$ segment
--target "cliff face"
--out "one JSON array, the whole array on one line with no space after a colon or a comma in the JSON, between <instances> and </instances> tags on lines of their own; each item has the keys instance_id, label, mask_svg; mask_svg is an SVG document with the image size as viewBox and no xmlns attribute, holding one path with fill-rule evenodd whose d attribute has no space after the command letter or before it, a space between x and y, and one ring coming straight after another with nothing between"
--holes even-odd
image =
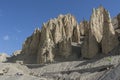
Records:
<instances>
[{"instance_id":1,"label":"cliff face","mask_svg":"<svg viewBox=\"0 0 120 80\"><path fill-rule=\"evenodd\" d=\"M111 21L110 15L109 12L102 7L101 6L97 9L93 9L92 15L91 16L90 21L83 21L78 25L77 21L76 21L75 17L70 14L64 15L60 15L56 18L50 20L46 23L44 23L41 30L37 29L35 30L31 36L27 38L23 45L23 47L21 53L21 54L24 59L21 59L25 62L23 63L45 63L49 62L58 61L71 60L78 59L81 57L88 58L92 58L98 54L98 53L102 53L107 54L119 44L118 39L117 39L113 25L115 22ZM117 23L119 26L119 16L117 16Z\"/></svg>"},{"instance_id":2,"label":"cliff face","mask_svg":"<svg viewBox=\"0 0 120 80\"><path fill-rule=\"evenodd\" d=\"M24 42L22 50L22 54L36 55L37 53L37 63L52 62L55 60L61 60L57 58L66 59L68 59L72 54L72 49L71 42L74 42L79 43L80 41L80 35L79 26L74 16L73 16L69 14L66 15L62 15L58 16L58 18L53 19L48 21L48 22L43 24L41 31L37 29L37 31L36 29L32 36L28 37L26 41Z\"/></svg>"},{"instance_id":3,"label":"cliff face","mask_svg":"<svg viewBox=\"0 0 120 80\"><path fill-rule=\"evenodd\" d=\"M82 53L83 57L87 58L91 58L95 56L98 53L102 53L106 54L108 53L117 46L119 42L118 41L116 36L115 33L111 20L109 12L106 10L101 6L97 9L93 9L93 12L91 16L89 29L88 33L85 38L82 49Z\"/></svg>"}]
</instances>

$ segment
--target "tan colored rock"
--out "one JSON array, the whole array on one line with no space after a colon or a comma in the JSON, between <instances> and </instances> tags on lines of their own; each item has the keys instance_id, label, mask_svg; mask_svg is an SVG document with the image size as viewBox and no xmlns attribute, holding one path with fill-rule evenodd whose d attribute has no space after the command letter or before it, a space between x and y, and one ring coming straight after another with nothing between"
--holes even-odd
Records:
<instances>
[{"instance_id":1,"label":"tan colored rock","mask_svg":"<svg viewBox=\"0 0 120 80\"><path fill-rule=\"evenodd\" d=\"M86 58L90 58L88 59L92 58L98 53L99 49L98 44L95 37L94 38L94 34L90 31L92 30L90 28L86 34L84 41L82 45L81 50L82 57Z\"/></svg>"},{"instance_id":2,"label":"tan colored rock","mask_svg":"<svg viewBox=\"0 0 120 80\"><path fill-rule=\"evenodd\" d=\"M87 34L89 23L90 22L83 20L85 21L80 22L79 29L81 35L84 36L86 34Z\"/></svg>"},{"instance_id":3,"label":"tan colored rock","mask_svg":"<svg viewBox=\"0 0 120 80\"><path fill-rule=\"evenodd\" d=\"M56 55L60 55L64 58L68 58L69 55L71 55L71 51L72 51L71 47L72 37L73 37L76 39L73 41L78 42L79 42L80 33L79 32L79 26L78 28L77 23L75 19L72 15L68 14L66 15L61 15L57 17L59 18L52 19L48 21L48 22L43 25L41 32L41 38L39 47L38 56L38 63L42 63L55 61L53 60L57 57L59 57ZM76 34L76 35L74 34L75 32Z\"/></svg>"},{"instance_id":4,"label":"tan colored rock","mask_svg":"<svg viewBox=\"0 0 120 80\"><path fill-rule=\"evenodd\" d=\"M37 63L41 63L52 62L53 60L53 58L52 49L54 45L52 35L49 29L48 27L47 29L47 24L44 24L41 31L41 37L43 37L39 40L41 41L39 47L37 58Z\"/></svg>"},{"instance_id":5,"label":"tan colored rock","mask_svg":"<svg viewBox=\"0 0 120 80\"><path fill-rule=\"evenodd\" d=\"M61 56L66 59L67 57L68 59L71 54L72 52L71 40L70 39L68 40L67 39L63 40L63 41L59 43L59 56Z\"/></svg>"},{"instance_id":6,"label":"tan colored rock","mask_svg":"<svg viewBox=\"0 0 120 80\"><path fill-rule=\"evenodd\" d=\"M91 29L98 43L99 42L100 43L102 39L103 35L103 28L104 18L104 14L103 16L104 12L103 7L99 7L98 9L93 9L93 12L91 17L90 22Z\"/></svg>"},{"instance_id":7,"label":"tan colored rock","mask_svg":"<svg viewBox=\"0 0 120 80\"><path fill-rule=\"evenodd\" d=\"M18 50L14 52L13 53L12 55L14 56L17 56L21 54L21 50Z\"/></svg>"},{"instance_id":8,"label":"tan colored rock","mask_svg":"<svg viewBox=\"0 0 120 80\"><path fill-rule=\"evenodd\" d=\"M86 36L81 50L82 50L81 53L82 51L82 56L86 58L90 58L94 57L97 53L102 53L100 52L107 54L108 53L118 45L118 41L113 27L109 13L101 6L97 9L93 9L93 12L90 20L90 24L89 31ZM102 48L101 52L100 50L100 48ZM99 42L99 47L98 45Z\"/></svg>"},{"instance_id":9,"label":"tan colored rock","mask_svg":"<svg viewBox=\"0 0 120 80\"><path fill-rule=\"evenodd\" d=\"M80 41L80 32L78 24L76 27L74 27L73 31L72 42L76 42L79 43Z\"/></svg>"},{"instance_id":10,"label":"tan colored rock","mask_svg":"<svg viewBox=\"0 0 120 80\"><path fill-rule=\"evenodd\" d=\"M32 35L26 39L26 40L23 45L22 49L22 53L29 54L37 54L38 46L39 46L41 33L39 29L36 29Z\"/></svg>"},{"instance_id":11,"label":"tan colored rock","mask_svg":"<svg viewBox=\"0 0 120 80\"><path fill-rule=\"evenodd\" d=\"M2 62L6 62L7 60L7 58L11 57L5 53L1 53L0 56L0 64Z\"/></svg>"},{"instance_id":12,"label":"tan colored rock","mask_svg":"<svg viewBox=\"0 0 120 80\"><path fill-rule=\"evenodd\" d=\"M102 53L108 54L106 53L108 53L114 48L118 45L118 41L116 36L115 31L112 24L109 12L106 10L101 6L97 9L93 9L93 13L91 17L90 26L91 24L91 29L98 43L100 43L102 48Z\"/></svg>"},{"instance_id":13,"label":"tan colored rock","mask_svg":"<svg viewBox=\"0 0 120 80\"><path fill-rule=\"evenodd\" d=\"M25 62L23 63L30 63L28 64L35 63L37 62L37 58L38 48L40 41L41 31L38 29L36 29L31 36L27 38L25 42L23 44L22 50L19 56L16 56L16 58L13 56L16 60L17 57L18 60L23 61ZM26 59L26 57L27 57L27 58ZM14 61L15 61L15 60L14 59Z\"/></svg>"},{"instance_id":14,"label":"tan colored rock","mask_svg":"<svg viewBox=\"0 0 120 80\"><path fill-rule=\"evenodd\" d=\"M119 43L114 30L111 20L109 12L105 10L104 13L104 19L103 32L103 38L101 43L102 45L102 52L106 54L108 53L117 46L118 46Z\"/></svg>"},{"instance_id":15,"label":"tan colored rock","mask_svg":"<svg viewBox=\"0 0 120 80\"><path fill-rule=\"evenodd\" d=\"M33 61L39 63L53 62L55 57L56 57L57 54L61 54L64 56L62 57L67 57L65 56L72 54L68 52L71 52L71 49L67 49L70 47L67 45L71 45L72 39L73 38L74 38L74 42L79 42L80 33L79 32L77 21L76 22L75 17L69 14L66 15L61 15L56 18L50 20L46 23L44 23L42 28L41 30L37 29L35 31L31 36L27 38L23 45L21 53L23 53L19 56L19 60L23 59L24 63L32 63ZM66 46L62 48L64 48L65 49L59 48L58 43L61 43L62 46ZM60 50L64 51L61 53ZM26 60L26 56L28 57ZM58 50L58 52L55 51ZM73 34L74 32L74 36ZM33 60L34 59L36 60Z\"/></svg>"}]
</instances>

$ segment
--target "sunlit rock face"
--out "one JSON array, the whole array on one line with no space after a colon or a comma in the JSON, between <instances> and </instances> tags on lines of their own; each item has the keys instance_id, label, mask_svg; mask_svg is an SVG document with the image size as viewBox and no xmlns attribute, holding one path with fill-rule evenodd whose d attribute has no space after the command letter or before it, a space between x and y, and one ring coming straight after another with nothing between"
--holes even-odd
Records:
<instances>
[{"instance_id":1,"label":"sunlit rock face","mask_svg":"<svg viewBox=\"0 0 120 80\"><path fill-rule=\"evenodd\" d=\"M81 48L81 51L82 57L87 58L92 58L98 53L99 49L98 43L97 42L95 38L93 33L92 32L90 28L89 28L85 36L85 38Z\"/></svg>"},{"instance_id":2,"label":"sunlit rock face","mask_svg":"<svg viewBox=\"0 0 120 80\"><path fill-rule=\"evenodd\" d=\"M115 31L112 24L110 15L108 11L106 10L101 6L99 8L95 10L94 8L93 13L93 14L91 18L92 24L91 23L91 28L94 28L92 29L97 41L98 41L99 44L100 42L102 49L102 53L108 54L106 53L108 53L114 48L118 45L118 41L116 35L115 36ZM93 17L96 16L95 18ZM94 24L96 25L93 25Z\"/></svg>"},{"instance_id":3,"label":"sunlit rock face","mask_svg":"<svg viewBox=\"0 0 120 80\"><path fill-rule=\"evenodd\" d=\"M115 33L115 31L112 24L109 12L104 9L104 23L103 27L104 25L103 30L103 38L101 43L102 45L102 52L106 54L108 53L118 45L118 43L119 43Z\"/></svg>"},{"instance_id":4,"label":"sunlit rock face","mask_svg":"<svg viewBox=\"0 0 120 80\"><path fill-rule=\"evenodd\" d=\"M106 10L101 6L97 9L93 9L92 15L91 16L89 29L88 33L89 31L88 35L86 35L83 45L82 49L82 53L83 57L87 58L91 58L96 55L96 54L101 52L105 54L107 54L108 53L118 45L118 41L116 35L115 36L115 31L112 24L109 12ZM103 50L100 50L101 49Z\"/></svg>"},{"instance_id":5,"label":"sunlit rock face","mask_svg":"<svg viewBox=\"0 0 120 80\"><path fill-rule=\"evenodd\" d=\"M81 36L85 36L87 34L89 26L89 21L83 20L85 21L81 21L79 25L79 29L80 33Z\"/></svg>"},{"instance_id":6,"label":"sunlit rock face","mask_svg":"<svg viewBox=\"0 0 120 80\"><path fill-rule=\"evenodd\" d=\"M39 28L35 29L35 30L31 36L27 38L23 44L22 49L20 56L19 58L18 56L19 60L22 60L23 58L24 63L36 63L37 59L38 48L40 43L41 32Z\"/></svg>"},{"instance_id":7,"label":"sunlit rock face","mask_svg":"<svg viewBox=\"0 0 120 80\"><path fill-rule=\"evenodd\" d=\"M37 49L40 42L41 31L38 29L36 29L31 36L27 38L25 42L23 43L22 52L28 54L36 54L38 50L39 49Z\"/></svg>"},{"instance_id":8,"label":"sunlit rock face","mask_svg":"<svg viewBox=\"0 0 120 80\"><path fill-rule=\"evenodd\" d=\"M44 63L48 63L56 61L75 60L81 58L79 57L90 58L94 58L98 53L102 53L107 54L118 45L118 38L117 40L115 29L117 30L120 22L119 14L112 22L111 20L109 12L106 10L101 6L97 9L93 9L92 14L90 18L90 21L81 21L80 24L78 24L75 18L75 17L70 14L64 15L59 15L57 18L51 19L47 22L42 24L41 30L39 29L35 29L35 30L31 36L27 38L23 44L22 50L21 51L19 55L15 56L14 55L14 59L21 60L25 63L39 63L37 64ZM116 27L117 28L113 27L116 23L117 24Z\"/></svg>"},{"instance_id":9,"label":"sunlit rock face","mask_svg":"<svg viewBox=\"0 0 120 80\"><path fill-rule=\"evenodd\" d=\"M120 13L112 19L112 23L115 30L116 35L120 42Z\"/></svg>"},{"instance_id":10,"label":"sunlit rock face","mask_svg":"<svg viewBox=\"0 0 120 80\"><path fill-rule=\"evenodd\" d=\"M38 63L49 62L53 62L56 57L61 56L63 58L67 58L71 55L72 51L71 46L72 39L75 42L79 42L80 38L80 34L78 25L75 19L72 15L68 14L66 15L62 15L58 16L58 18L53 19L48 21L48 22L43 25L41 32L41 37L40 44L38 52Z\"/></svg>"},{"instance_id":11,"label":"sunlit rock face","mask_svg":"<svg viewBox=\"0 0 120 80\"><path fill-rule=\"evenodd\" d=\"M5 62L8 60L7 58L11 57L5 53L0 53L0 63Z\"/></svg>"},{"instance_id":12,"label":"sunlit rock face","mask_svg":"<svg viewBox=\"0 0 120 80\"><path fill-rule=\"evenodd\" d=\"M43 24L41 31L37 29L33 34L32 36L28 37L24 44L23 43L22 53L30 55L32 55L32 56L37 54L37 63L41 63L52 62L59 56L64 59L70 58L68 57L71 56L72 52L71 42L79 43L80 41L80 35L79 26L75 18L75 17L70 14L66 14L68 15L60 15L56 18L50 20L46 23Z\"/></svg>"}]
</instances>

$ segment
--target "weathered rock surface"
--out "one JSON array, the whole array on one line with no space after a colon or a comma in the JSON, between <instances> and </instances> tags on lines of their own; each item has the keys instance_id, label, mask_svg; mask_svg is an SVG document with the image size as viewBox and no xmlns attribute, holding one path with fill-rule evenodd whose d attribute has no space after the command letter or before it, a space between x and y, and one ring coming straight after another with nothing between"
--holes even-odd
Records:
<instances>
[{"instance_id":1,"label":"weathered rock surface","mask_svg":"<svg viewBox=\"0 0 120 80\"><path fill-rule=\"evenodd\" d=\"M11 57L5 53L1 53L3 54L0 54L0 62L4 62L8 60L6 59L9 57Z\"/></svg>"},{"instance_id":2,"label":"weathered rock surface","mask_svg":"<svg viewBox=\"0 0 120 80\"><path fill-rule=\"evenodd\" d=\"M107 54L108 53L113 49L119 44L117 37L115 33L115 31L112 24L109 12L106 10L101 6L97 9L93 9L93 11L90 21L89 32L86 36L83 44L82 51L82 56L86 58L91 58L97 54L98 53L103 53ZM89 57L90 56L92 57Z\"/></svg>"},{"instance_id":3,"label":"weathered rock surface","mask_svg":"<svg viewBox=\"0 0 120 80\"><path fill-rule=\"evenodd\" d=\"M12 56L17 56L21 54L21 50L16 50L18 51L13 52Z\"/></svg>"},{"instance_id":4,"label":"weathered rock surface","mask_svg":"<svg viewBox=\"0 0 120 80\"><path fill-rule=\"evenodd\" d=\"M104 15L104 19L103 32L103 38L101 43L102 47L102 53L108 54L106 53L108 53L117 46L118 46L119 43L115 33L115 31L112 24L109 12L104 9L104 13L105 11Z\"/></svg>"},{"instance_id":5,"label":"weathered rock surface","mask_svg":"<svg viewBox=\"0 0 120 80\"><path fill-rule=\"evenodd\" d=\"M41 40L40 41L42 42L38 43L41 45L37 48L39 49L37 53L37 60L38 58L37 62L40 63L41 63L46 62L44 63L48 62L52 62L53 60L52 47L53 49L54 45L52 34L49 29L48 27L47 29L47 24L44 24L41 32Z\"/></svg>"},{"instance_id":6,"label":"weathered rock surface","mask_svg":"<svg viewBox=\"0 0 120 80\"><path fill-rule=\"evenodd\" d=\"M97 9L93 9L93 12L91 16L90 21L83 21L78 25L77 21L76 21L75 17L70 14L64 15L60 15L56 18L52 19L45 23L43 25L41 30L37 29L35 30L31 36L27 38L23 45L22 49L19 55L20 56L14 56L13 58L18 60L23 60L25 64L26 63L47 63L57 61L62 61L67 60L78 59L81 57L88 58L92 58L98 54L98 53L102 53L106 54L108 53L118 45L118 39L117 39L115 31L113 27L117 23L116 27L119 25L119 16L116 17L115 20L111 21L110 15L108 11L106 10L101 6ZM115 24L113 25L112 25L114 22ZM116 23L115 23L116 21L118 22Z\"/></svg>"},{"instance_id":7,"label":"weathered rock surface","mask_svg":"<svg viewBox=\"0 0 120 80\"><path fill-rule=\"evenodd\" d=\"M79 43L80 41L80 32L78 24L77 26L73 28L73 31L72 42L76 42Z\"/></svg>"},{"instance_id":8,"label":"weathered rock surface","mask_svg":"<svg viewBox=\"0 0 120 80\"><path fill-rule=\"evenodd\" d=\"M89 22L84 20L85 21L80 22L79 29L81 35L83 36L87 34L89 26Z\"/></svg>"},{"instance_id":9,"label":"weathered rock surface","mask_svg":"<svg viewBox=\"0 0 120 80\"><path fill-rule=\"evenodd\" d=\"M58 18L53 19L49 21L45 24L44 24L42 29L41 32L41 37L39 49L38 54L38 63L49 62L53 62L54 60L57 56L57 55L61 55L64 58L68 58L69 54L70 56L72 52L71 45L72 40L73 38L73 42L79 42L80 40L80 34L78 25L75 19L72 15L68 14L69 15L64 15L66 16L62 15L58 16Z\"/></svg>"},{"instance_id":10,"label":"weathered rock surface","mask_svg":"<svg viewBox=\"0 0 120 80\"><path fill-rule=\"evenodd\" d=\"M120 12L117 16L118 23L118 27L120 30Z\"/></svg>"},{"instance_id":11,"label":"weathered rock surface","mask_svg":"<svg viewBox=\"0 0 120 80\"><path fill-rule=\"evenodd\" d=\"M85 37L84 41L82 45L81 50L82 57L87 58L92 58L98 53L99 49L98 44L95 38L93 33L92 33L91 29L89 29Z\"/></svg>"},{"instance_id":12,"label":"weathered rock surface","mask_svg":"<svg viewBox=\"0 0 120 80\"><path fill-rule=\"evenodd\" d=\"M41 33L39 29L36 29L31 36L27 38L23 45L22 49L22 53L29 54L36 54L38 50L37 51L38 47L38 46L40 42L40 37Z\"/></svg>"},{"instance_id":13,"label":"weathered rock surface","mask_svg":"<svg viewBox=\"0 0 120 80\"><path fill-rule=\"evenodd\" d=\"M99 9L93 9L93 10L90 21L90 27L92 31L92 32L94 35L98 43L99 42L100 43L102 39L103 35L103 29L104 25L103 27L104 23L104 9L101 7L97 8Z\"/></svg>"},{"instance_id":14,"label":"weathered rock surface","mask_svg":"<svg viewBox=\"0 0 120 80\"><path fill-rule=\"evenodd\" d=\"M72 51L71 42L79 43L80 41L80 35L79 26L74 16L73 16L69 14L65 15L61 15L54 19L49 20L47 23L44 23L41 30L37 29L35 31L31 36L27 38L23 45L21 53L22 57L24 57L24 60L22 60L26 63L30 63L34 62L31 60L35 59L34 61L38 62L36 63L41 63L52 62L56 59L57 60L58 55L61 55L61 58L65 59L69 58L70 55L72 55ZM25 59L26 56L29 56L30 59ZM32 58L34 59L31 59Z\"/></svg>"}]
</instances>

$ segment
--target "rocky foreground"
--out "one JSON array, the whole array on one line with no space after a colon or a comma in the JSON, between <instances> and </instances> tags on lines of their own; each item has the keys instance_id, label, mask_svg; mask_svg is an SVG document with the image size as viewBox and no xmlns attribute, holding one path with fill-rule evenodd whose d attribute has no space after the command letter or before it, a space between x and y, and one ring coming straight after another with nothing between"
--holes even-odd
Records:
<instances>
[{"instance_id":1,"label":"rocky foreground","mask_svg":"<svg viewBox=\"0 0 120 80\"><path fill-rule=\"evenodd\" d=\"M56 18L52 19L45 23L43 25L41 29L37 28L30 37L27 38L23 44L22 50L15 51L11 57L6 57L2 57L1 62L4 62L5 58L7 58L7 59L6 63L0 63L0 80L120 80L120 75L119 77L120 69L120 42L119 44L120 38L120 14L113 18L113 20L110 16L110 13L104 8L101 6L97 9L93 9L92 14L89 21L84 20L80 22L80 24L76 21L75 17L70 14L64 15L60 15Z\"/></svg>"},{"instance_id":2,"label":"rocky foreground","mask_svg":"<svg viewBox=\"0 0 120 80\"><path fill-rule=\"evenodd\" d=\"M111 52L110 55L106 56L104 55L100 55L94 59L88 60L81 59L78 61L74 61L58 62L46 64L30 64L12 63L0 63L0 80L119 80L120 78L119 74L120 72L120 54L119 56L116 52L116 55L113 55Z\"/></svg>"}]
</instances>

